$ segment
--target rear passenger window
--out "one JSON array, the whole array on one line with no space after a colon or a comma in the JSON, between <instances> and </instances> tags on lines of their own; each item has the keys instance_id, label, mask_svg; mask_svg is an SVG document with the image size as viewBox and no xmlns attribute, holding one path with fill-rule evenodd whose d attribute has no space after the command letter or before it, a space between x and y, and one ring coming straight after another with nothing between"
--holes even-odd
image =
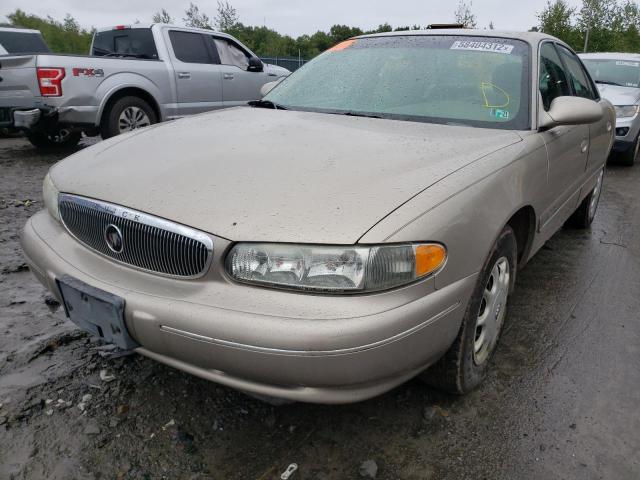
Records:
<instances>
[{"instance_id":1,"label":"rear passenger window","mask_svg":"<svg viewBox=\"0 0 640 480\"><path fill-rule=\"evenodd\" d=\"M545 110L549 111L552 101L556 98L562 96L571 96L571 91L559 56L553 44L548 42L541 46L540 61L539 86Z\"/></svg>"},{"instance_id":2,"label":"rear passenger window","mask_svg":"<svg viewBox=\"0 0 640 480\"><path fill-rule=\"evenodd\" d=\"M97 56L102 56L116 54L125 56L129 55L140 58L151 59L158 59L157 51L152 31L148 28L125 28L100 31L95 34L93 42L92 55Z\"/></svg>"},{"instance_id":3,"label":"rear passenger window","mask_svg":"<svg viewBox=\"0 0 640 480\"><path fill-rule=\"evenodd\" d=\"M169 35L175 56L180 61L188 63L201 63L203 64L218 63L213 61L206 44L206 40L204 35L197 33L174 31L170 31Z\"/></svg>"},{"instance_id":4,"label":"rear passenger window","mask_svg":"<svg viewBox=\"0 0 640 480\"><path fill-rule=\"evenodd\" d=\"M566 66L576 96L594 100L598 98L589 79L576 55L566 48L560 45L559 44L558 48Z\"/></svg>"}]
</instances>

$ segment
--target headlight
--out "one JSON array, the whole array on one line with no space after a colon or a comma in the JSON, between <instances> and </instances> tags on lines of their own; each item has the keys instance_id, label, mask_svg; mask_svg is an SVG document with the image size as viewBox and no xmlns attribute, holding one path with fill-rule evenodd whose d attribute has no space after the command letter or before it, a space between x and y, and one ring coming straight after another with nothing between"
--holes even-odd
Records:
<instances>
[{"instance_id":1,"label":"headlight","mask_svg":"<svg viewBox=\"0 0 640 480\"><path fill-rule=\"evenodd\" d=\"M627 106L615 106L616 116L618 118L626 118L633 117L638 114L639 109L639 105L629 105Z\"/></svg>"},{"instance_id":2,"label":"headlight","mask_svg":"<svg viewBox=\"0 0 640 480\"><path fill-rule=\"evenodd\" d=\"M278 244L241 243L234 246L226 257L226 270L231 277L240 282L265 286L332 293L358 293L383 290L407 284L436 272L444 264L446 257L446 250L444 246L434 243L370 246L348 246L344 247Z\"/></svg>"},{"instance_id":3,"label":"headlight","mask_svg":"<svg viewBox=\"0 0 640 480\"><path fill-rule=\"evenodd\" d=\"M51 216L55 218L58 221L60 221L59 209L58 204L58 198L59 192L53 183L51 179L49 173L45 177L43 184L43 197L45 205Z\"/></svg>"}]
</instances>

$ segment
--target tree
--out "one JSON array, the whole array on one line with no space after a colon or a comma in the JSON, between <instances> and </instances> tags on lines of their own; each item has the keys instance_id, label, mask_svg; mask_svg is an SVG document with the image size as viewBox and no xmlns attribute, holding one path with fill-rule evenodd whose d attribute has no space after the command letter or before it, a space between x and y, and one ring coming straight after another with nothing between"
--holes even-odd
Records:
<instances>
[{"instance_id":1,"label":"tree","mask_svg":"<svg viewBox=\"0 0 640 480\"><path fill-rule=\"evenodd\" d=\"M494 30L495 28L495 26L493 22L494 21L490 21L489 26L488 24L488 29L490 30Z\"/></svg>"},{"instance_id":2,"label":"tree","mask_svg":"<svg viewBox=\"0 0 640 480\"><path fill-rule=\"evenodd\" d=\"M537 15L540 22L539 30L543 32L554 36L564 41L569 44L575 49L579 49L582 40L582 36L573 22L573 18L576 12L575 8L569 6L566 0L549 0L544 10Z\"/></svg>"},{"instance_id":3,"label":"tree","mask_svg":"<svg viewBox=\"0 0 640 480\"><path fill-rule=\"evenodd\" d=\"M208 29L212 30L213 29L210 18L204 13L200 11L199 7L191 2L189 8L185 12L185 16L183 20L186 26L190 27Z\"/></svg>"},{"instance_id":4,"label":"tree","mask_svg":"<svg viewBox=\"0 0 640 480\"><path fill-rule=\"evenodd\" d=\"M465 0L460 0L457 9L454 14L455 16L456 23L463 25L466 28L477 28L477 23L475 15L471 10L472 4L472 0L467 4Z\"/></svg>"},{"instance_id":5,"label":"tree","mask_svg":"<svg viewBox=\"0 0 640 480\"><path fill-rule=\"evenodd\" d=\"M218 0L217 5L217 14L215 18L215 25L218 31L226 32L233 28L238 22L238 16L235 8L226 1L224 3Z\"/></svg>"},{"instance_id":6,"label":"tree","mask_svg":"<svg viewBox=\"0 0 640 480\"><path fill-rule=\"evenodd\" d=\"M627 0L622 6L619 13L619 22L621 31L618 41L620 51L632 52L636 52L640 51L640 9L637 3L631 0Z\"/></svg>"},{"instance_id":7,"label":"tree","mask_svg":"<svg viewBox=\"0 0 640 480\"><path fill-rule=\"evenodd\" d=\"M32 14L28 14L18 8L12 13L8 14L7 17L11 25L15 27L27 28L39 30L42 34L45 41L53 52L59 53L82 54L88 54L92 36L92 32L83 29L71 15L67 14L62 22L58 21L51 17L43 18Z\"/></svg>"},{"instance_id":8,"label":"tree","mask_svg":"<svg viewBox=\"0 0 640 480\"><path fill-rule=\"evenodd\" d=\"M155 13L152 18L153 23L159 23L170 24L174 23L172 18L168 12L164 8L160 11Z\"/></svg>"},{"instance_id":9,"label":"tree","mask_svg":"<svg viewBox=\"0 0 640 480\"><path fill-rule=\"evenodd\" d=\"M329 34L332 39L333 43L336 44L340 42L351 38L363 34L363 32L360 28L354 27L350 27L346 25L333 25L330 29Z\"/></svg>"},{"instance_id":10,"label":"tree","mask_svg":"<svg viewBox=\"0 0 640 480\"><path fill-rule=\"evenodd\" d=\"M620 22L621 16L620 9L617 0L584 0L578 16L578 27L580 31L584 33L586 39L584 43L585 50L599 51L616 50L617 42L621 28Z\"/></svg>"}]
</instances>

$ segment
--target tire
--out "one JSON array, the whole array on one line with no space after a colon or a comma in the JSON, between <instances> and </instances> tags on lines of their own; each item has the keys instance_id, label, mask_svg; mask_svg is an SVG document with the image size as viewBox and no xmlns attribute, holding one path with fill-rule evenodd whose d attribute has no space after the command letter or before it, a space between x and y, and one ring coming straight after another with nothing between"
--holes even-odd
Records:
<instances>
[{"instance_id":1,"label":"tire","mask_svg":"<svg viewBox=\"0 0 640 480\"><path fill-rule=\"evenodd\" d=\"M486 261L466 310L457 338L444 356L422 375L423 380L432 386L450 393L459 394L466 394L479 385L485 377L506 316L506 306L509 293L513 290L517 266L517 246L515 233L510 226L506 226L497 239ZM490 293L494 290L500 294Z\"/></svg>"},{"instance_id":2,"label":"tire","mask_svg":"<svg viewBox=\"0 0 640 480\"><path fill-rule=\"evenodd\" d=\"M157 123L158 119L156 114L152 107L144 100L135 96L127 96L119 99L112 104L105 113L100 127L102 139L105 139L136 129L151 125Z\"/></svg>"},{"instance_id":3,"label":"tire","mask_svg":"<svg viewBox=\"0 0 640 480\"><path fill-rule=\"evenodd\" d=\"M633 166L638 155L640 148L640 137L635 139L635 141L630 149L624 153L620 154L620 163L625 166Z\"/></svg>"},{"instance_id":4,"label":"tire","mask_svg":"<svg viewBox=\"0 0 640 480\"><path fill-rule=\"evenodd\" d=\"M71 131L61 128L54 132L46 132L40 131L28 132L26 135L28 139L36 148L46 150L62 150L71 149L77 146L81 138L81 132L77 131Z\"/></svg>"},{"instance_id":5,"label":"tire","mask_svg":"<svg viewBox=\"0 0 640 480\"><path fill-rule=\"evenodd\" d=\"M602 169L600 173L596 184L594 188L581 203L580 205L568 220L567 219L566 225L573 228L581 229L585 229L590 227L595 217L601 194L604 177L604 169Z\"/></svg>"}]
</instances>

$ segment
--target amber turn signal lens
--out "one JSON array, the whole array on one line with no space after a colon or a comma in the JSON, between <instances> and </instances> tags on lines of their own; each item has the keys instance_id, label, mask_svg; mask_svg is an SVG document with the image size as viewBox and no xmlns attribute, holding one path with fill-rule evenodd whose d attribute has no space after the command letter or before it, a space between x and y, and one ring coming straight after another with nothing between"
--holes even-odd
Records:
<instances>
[{"instance_id":1,"label":"amber turn signal lens","mask_svg":"<svg viewBox=\"0 0 640 480\"><path fill-rule=\"evenodd\" d=\"M415 267L416 277L422 277L435 271L443 265L447 254L444 246L437 244L425 244L415 246Z\"/></svg>"}]
</instances>

